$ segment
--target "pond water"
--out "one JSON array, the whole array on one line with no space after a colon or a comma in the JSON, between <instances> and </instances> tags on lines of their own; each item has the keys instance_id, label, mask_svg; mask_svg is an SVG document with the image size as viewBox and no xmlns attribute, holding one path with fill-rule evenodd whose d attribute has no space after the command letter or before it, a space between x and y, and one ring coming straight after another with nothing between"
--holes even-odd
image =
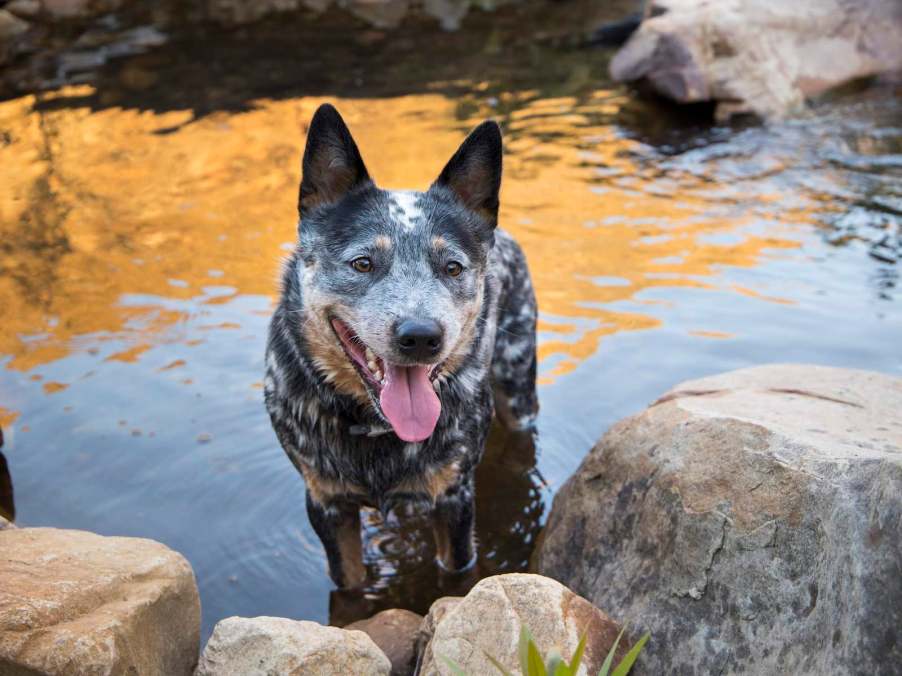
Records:
<instances>
[{"instance_id":1,"label":"pond water","mask_svg":"<svg viewBox=\"0 0 902 676\"><path fill-rule=\"evenodd\" d=\"M389 188L428 186L468 129L487 116L501 122L507 139L501 223L519 239L528 255L540 302L540 419L536 443L495 432L478 478L479 575L524 569L554 493L605 429L685 379L764 362L812 362L902 374L902 310L896 261L902 254L902 87L893 81L858 86L784 122L712 128L698 109L683 112L640 101L605 77L608 52L558 48L523 32L522 25L552 26L556 16L512 9L468 19L466 31L449 35L417 23L397 33L347 29L347 18L326 16L319 24L270 22L249 30L181 37L158 51L114 63L86 83L0 102L0 419L12 492L0 477L0 511L15 508L17 522L154 538L182 552L194 566L201 594L205 635L225 615L278 615L340 624L388 606L425 610L432 599L473 582L438 578L429 534L417 519L366 517L366 557L375 582L360 593L332 593L321 548L305 517L303 484L278 445L261 402L262 356L280 265L295 236L295 201L304 129L318 103L329 99L343 112L378 183Z\"/></svg>"}]
</instances>

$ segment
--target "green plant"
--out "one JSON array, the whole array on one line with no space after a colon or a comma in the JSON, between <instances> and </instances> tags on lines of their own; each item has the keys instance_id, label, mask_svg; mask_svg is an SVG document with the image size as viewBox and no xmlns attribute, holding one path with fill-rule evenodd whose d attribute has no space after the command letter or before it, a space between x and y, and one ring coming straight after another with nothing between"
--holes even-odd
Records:
<instances>
[{"instance_id":1,"label":"green plant","mask_svg":"<svg viewBox=\"0 0 902 676\"><path fill-rule=\"evenodd\" d=\"M564 660L555 650L544 660L528 628L524 625L521 629L518 652L522 676L576 676L581 662L586 642L586 635L583 634L569 663ZM650 636L649 632L643 635L618 664L612 668L614 657L624 632L621 630L603 663L597 676L627 676ZM467 676L463 669L453 661L443 656L442 658L456 676ZM486 653L487 659L505 676L514 676L492 656Z\"/></svg>"}]
</instances>

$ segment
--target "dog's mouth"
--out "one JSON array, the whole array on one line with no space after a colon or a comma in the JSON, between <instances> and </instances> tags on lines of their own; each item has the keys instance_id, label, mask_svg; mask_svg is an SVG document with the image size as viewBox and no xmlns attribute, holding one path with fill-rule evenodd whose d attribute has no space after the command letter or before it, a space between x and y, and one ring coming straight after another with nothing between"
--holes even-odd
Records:
<instances>
[{"instance_id":1,"label":"dog's mouth","mask_svg":"<svg viewBox=\"0 0 902 676\"><path fill-rule=\"evenodd\" d=\"M383 415L390 424L398 437L407 442L417 442L428 438L434 430L441 412L441 404L433 384L442 364L414 365L394 364L378 356L341 320L332 317L331 325L345 353L367 387L378 401Z\"/></svg>"}]
</instances>

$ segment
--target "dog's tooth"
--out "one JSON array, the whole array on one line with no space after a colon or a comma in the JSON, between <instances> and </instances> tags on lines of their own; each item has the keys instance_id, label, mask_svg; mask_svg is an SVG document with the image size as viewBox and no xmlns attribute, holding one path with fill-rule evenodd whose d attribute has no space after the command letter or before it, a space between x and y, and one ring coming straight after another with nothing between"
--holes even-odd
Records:
<instances>
[{"instance_id":1,"label":"dog's tooth","mask_svg":"<svg viewBox=\"0 0 902 676\"><path fill-rule=\"evenodd\" d=\"M375 361L373 360L368 360L367 365L370 371L374 373L377 371L377 366Z\"/></svg>"},{"instance_id":2,"label":"dog's tooth","mask_svg":"<svg viewBox=\"0 0 902 676\"><path fill-rule=\"evenodd\" d=\"M365 354L366 358L369 363L374 363L376 360L376 356L369 347L365 347Z\"/></svg>"},{"instance_id":3,"label":"dog's tooth","mask_svg":"<svg viewBox=\"0 0 902 676\"><path fill-rule=\"evenodd\" d=\"M381 383L383 382L383 373L381 370L375 369L373 373L377 381Z\"/></svg>"}]
</instances>

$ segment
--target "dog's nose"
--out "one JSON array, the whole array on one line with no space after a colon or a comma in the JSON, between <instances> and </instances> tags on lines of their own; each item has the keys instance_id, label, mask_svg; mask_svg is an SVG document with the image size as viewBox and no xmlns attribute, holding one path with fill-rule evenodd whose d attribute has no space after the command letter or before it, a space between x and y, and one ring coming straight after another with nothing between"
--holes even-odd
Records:
<instances>
[{"instance_id":1,"label":"dog's nose","mask_svg":"<svg viewBox=\"0 0 902 676\"><path fill-rule=\"evenodd\" d=\"M439 353L442 347L443 333L442 327L433 319L405 319L398 324L395 330L397 347L401 354L409 358L419 361L428 361Z\"/></svg>"}]
</instances>

